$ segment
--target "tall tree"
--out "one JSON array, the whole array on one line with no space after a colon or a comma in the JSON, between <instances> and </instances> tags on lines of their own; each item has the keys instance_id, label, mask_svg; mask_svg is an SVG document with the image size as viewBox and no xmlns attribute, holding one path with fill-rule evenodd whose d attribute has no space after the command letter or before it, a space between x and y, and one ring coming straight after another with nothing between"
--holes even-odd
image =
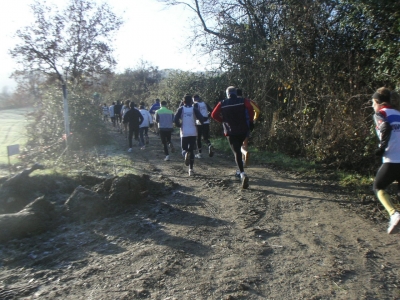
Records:
<instances>
[{"instance_id":1,"label":"tall tree","mask_svg":"<svg viewBox=\"0 0 400 300\"><path fill-rule=\"evenodd\" d=\"M33 24L17 31L16 36L21 41L10 52L11 56L16 59L24 69L32 71L39 71L51 76L55 76L62 81L79 81L85 77L108 72L114 67L116 63L112 56L113 50L112 44L115 31L119 29L122 24L121 19L115 15L107 4L98 5L92 0L70 0L69 4L61 11L55 6L46 6L44 1L36 1L31 6L35 20Z\"/></svg>"},{"instance_id":2,"label":"tall tree","mask_svg":"<svg viewBox=\"0 0 400 300\"><path fill-rule=\"evenodd\" d=\"M20 63L25 71L40 72L57 79L61 82L63 91L65 130L66 136L69 137L69 122L66 83L78 84L83 80L109 72L116 63L112 56L113 49L111 45L113 40L114 34L122 24L121 19L115 15L107 4L98 5L92 0L70 0L67 6L61 11L55 6L46 6L45 1L36 1L31 6L36 22L16 32L16 36L21 41L9 53Z\"/></svg>"},{"instance_id":3,"label":"tall tree","mask_svg":"<svg viewBox=\"0 0 400 300\"><path fill-rule=\"evenodd\" d=\"M168 5L182 5L188 8L195 17L194 38L196 48L217 56L231 83L240 85L260 106L265 120L262 124L263 138L259 143L271 149L305 156L330 163L364 166L369 152L364 146L369 133L367 120L370 111L360 108L376 87L384 84L392 87L398 84L400 76L399 68L399 1L393 0L382 1L376 0L158 0ZM354 157L354 149L366 149L358 155Z\"/></svg>"},{"instance_id":4,"label":"tall tree","mask_svg":"<svg viewBox=\"0 0 400 300\"><path fill-rule=\"evenodd\" d=\"M151 91L155 91L161 79L161 75L157 67L151 66L147 61L141 61L135 69L127 69L121 74L114 75L112 80L110 80L109 96L113 102L117 100L123 101L128 99L135 102L144 101L150 97Z\"/></svg>"}]
</instances>

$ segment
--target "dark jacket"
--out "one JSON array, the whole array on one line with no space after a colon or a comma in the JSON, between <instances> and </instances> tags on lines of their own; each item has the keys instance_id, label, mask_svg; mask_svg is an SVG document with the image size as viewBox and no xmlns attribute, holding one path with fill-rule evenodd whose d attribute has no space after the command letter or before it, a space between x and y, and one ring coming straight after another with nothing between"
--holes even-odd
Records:
<instances>
[{"instance_id":1,"label":"dark jacket","mask_svg":"<svg viewBox=\"0 0 400 300\"><path fill-rule=\"evenodd\" d=\"M143 122L144 119L140 111L135 108L132 108L124 114L123 123L129 123L129 129L131 130L135 129L139 129L139 125Z\"/></svg>"},{"instance_id":2,"label":"dark jacket","mask_svg":"<svg viewBox=\"0 0 400 300\"><path fill-rule=\"evenodd\" d=\"M114 111L115 115L121 115L122 105L123 104L116 104L114 107Z\"/></svg>"},{"instance_id":3,"label":"dark jacket","mask_svg":"<svg viewBox=\"0 0 400 300\"><path fill-rule=\"evenodd\" d=\"M212 118L219 122L222 122L225 136L240 135L247 134L250 129L250 124L253 119L254 115L254 111L248 99L239 98L234 95L231 95L231 98L226 99L218 103L211 114Z\"/></svg>"}]
</instances>

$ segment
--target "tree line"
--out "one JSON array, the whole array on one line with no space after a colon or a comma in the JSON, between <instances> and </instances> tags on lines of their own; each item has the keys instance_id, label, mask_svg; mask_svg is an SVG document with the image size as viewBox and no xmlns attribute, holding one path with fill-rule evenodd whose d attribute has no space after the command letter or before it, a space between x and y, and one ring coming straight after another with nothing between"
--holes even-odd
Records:
<instances>
[{"instance_id":1,"label":"tree line","mask_svg":"<svg viewBox=\"0 0 400 300\"><path fill-rule=\"evenodd\" d=\"M166 5L183 5L188 8L188 16L194 20L193 35L190 45L199 51L199 55L206 53L220 64L214 71L198 73L159 69L142 60L136 68L119 73L113 72L114 61L112 57L112 33L119 29L122 22L107 5L98 6L90 0L71 0L67 11L60 15L38 1L32 8L39 22L18 32L21 43L11 51L12 56L19 59L23 68L16 76L25 78L25 90L34 95L41 108L36 119L41 141L55 139L62 134L62 92L59 86L63 83L69 86L71 130L76 136L76 144L89 145L103 140L102 130L91 130L103 126L94 115L95 103L122 100L143 101L149 105L157 98L167 101L173 110L185 93L199 94L210 106L223 98L223 92L228 85L234 85L243 89L245 95L260 105L262 115L255 128L251 143L260 150L275 151L319 162L332 167L368 172L375 169L379 161L372 157L378 141L374 134L372 118L372 109L368 103L374 90L379 87L399 88L399 74L400 2L393 0L319 0L231 0L227 1L209 0L158 0ZM212 130L215 137L221 136L221 129L214 123ZM27 80L37 77L34 84L27 85ZM36 26L48 28L43 33Z\"/></svg>"}]
</instances>

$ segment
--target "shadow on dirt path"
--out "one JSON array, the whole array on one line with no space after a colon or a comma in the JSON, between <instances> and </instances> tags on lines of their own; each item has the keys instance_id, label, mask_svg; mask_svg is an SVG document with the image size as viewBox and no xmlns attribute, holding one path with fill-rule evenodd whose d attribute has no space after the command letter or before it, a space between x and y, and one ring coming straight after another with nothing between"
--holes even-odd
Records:
<instances>
[{"instance_id":1,"label":"shadow on dirt path","mask_svg":"<svg viewBox=\"0 0 400 300\"><path fill-rule=\"evenodd\" d=\"M218 256L218 273L208 273L214 276L221 273L208 291L200 292L202 298L217 298L228 294L233 297L261 299L265 298L296 299L306 298L379 299L399 297L396 279L400 261L394 251L398 243L399 235L386 235L386 224L374 224L340 205L349 202L334 187L319 183L312 184L289 178L279 171L256 165L250 166L246 171L250 178L250 189L242 190L233 175L235 170L232 154L218 153L212 158L195 159L195 169L197 176L189 178L180 153L171 154L171 161L163 162L162 148L154 135L149 148L144 152L136 148L132 158L146 156L146 161L158 169L160 174L179 184L178 197L176 193L162 200L182 210L194 211L200 214L225 220L229 225L204 232L204 228L196 222L184 225L196 227L190 231L186 228L178 231L210 246L213 250L209 257ZM196 196L201 204L194 207L187 204L185 194L191 196ZM175 145L179 145L179 139L176 135L173 140ZM185 270L188 276L196 275ZM208 274L203 268L202 273Z\"/></svg>"}]
</instances>

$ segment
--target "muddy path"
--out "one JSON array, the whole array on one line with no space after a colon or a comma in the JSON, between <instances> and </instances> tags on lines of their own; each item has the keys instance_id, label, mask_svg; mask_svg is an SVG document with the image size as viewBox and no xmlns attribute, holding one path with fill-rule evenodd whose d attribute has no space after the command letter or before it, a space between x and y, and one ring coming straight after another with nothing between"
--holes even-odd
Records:
<instances>
[{"instance_id":1,"label":"muddy path","mask_svg":"<svg viewBox=\"0 0 400 300\"><path fill-rule=\"evenodd\" d=\"M249 190L241 190L239 181L233 176L235 168L232 155L217 152L215 156L195 160L195 177L189 177L179 150L179 138L175 134L172 139L178 151L170 155L171 161L165 161L161 143L156 135L150 133L150 143L145 151L136 147L128 154L124 136L112 133L117 142L111 153L129 158L130 165L121 167L123 171L149 174L153 181L164 182L169 188L161 194L151 194L141 206L129 208L124 214L83 224L73 223L65 224L45 234L24 240L15 240L1 246L0 299L247 299L400 299L399 273L400 261L397 251L399 247L399 234L386 235L386 223L373 222L348 207L348 200L333 187L320 182L309 183L267 166L252 164L246 170L250 180Z\"/></svg>"}]
</instances>

